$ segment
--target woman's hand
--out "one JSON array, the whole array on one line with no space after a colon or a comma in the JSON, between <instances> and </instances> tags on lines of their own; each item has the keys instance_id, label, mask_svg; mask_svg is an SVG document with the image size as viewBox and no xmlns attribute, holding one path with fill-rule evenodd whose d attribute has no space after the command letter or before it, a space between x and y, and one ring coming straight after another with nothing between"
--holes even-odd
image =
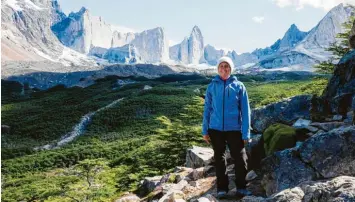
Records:
<instances>
[{"instance_id":1,"label":"woman's hand","mask_svg":"<svg viewBox=\"0 0 355 202\"><path fill-rule=\"evenodd\" d=\"M246 139L248 140L243 140L244 144L244 148L245 147L251 142L251 139Z\"/></svg>"},{"instance_id":2,"label":"woman's hand","mask_svg":"<svg viewBox=\"0 0 355 202\"><path fill-rule=\"evenodd\" d=\"M210 144L210 138L208 134L204 135L203 136L204 141L205 140L207 144Z\"/></svg>"}]
</instances>

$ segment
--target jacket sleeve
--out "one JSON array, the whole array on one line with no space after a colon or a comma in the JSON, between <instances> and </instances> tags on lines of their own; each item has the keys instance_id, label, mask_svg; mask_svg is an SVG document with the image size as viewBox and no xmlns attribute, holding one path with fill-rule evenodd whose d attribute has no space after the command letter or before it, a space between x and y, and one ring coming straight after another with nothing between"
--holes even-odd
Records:
<instances>
[{"instance_id":1,"label":"jacket sleeve","mask_svg":"<svg viewBox=\"0 0 355 202\"><path fill-rule=\"evenodd\" d=\"M248 96L247 91L244 85L242 84L240 104L241 104L241 109L242 127L242 139L245 140L250 139L250 133L251 113L250 109Z\"/></svg>"},{"instance_id":2,"label":"jacket sleeve","mask_svg":"<svg viewBox=\"0 0 355 202\"><path fill-rule=\"evenodd\" d=\"M210 85L208 85L208 87L206 91L205 100L204 109L203 118L202 131L202 135L207 135L208 133L209 122L212 109L212 98L210 90Z\"/></svg>"}]
</instances>

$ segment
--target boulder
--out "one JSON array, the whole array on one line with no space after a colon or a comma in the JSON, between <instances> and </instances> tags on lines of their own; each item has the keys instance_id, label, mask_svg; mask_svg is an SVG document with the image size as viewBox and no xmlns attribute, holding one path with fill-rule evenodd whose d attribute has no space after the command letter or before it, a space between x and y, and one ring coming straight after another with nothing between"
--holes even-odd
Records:
<instances>
[{"instance_id":1,"label":"boulder","mask_svg":"<svg viewBox=\"0 0 355 202\"><path fill-rule=\"evenodd\" d=\"M204 147L193 146L193 148L187 150L186 159L186 167L195 168L203 167L208 165L212 163L214 153L212 148L208 148Z\"/></svg>"},{"instance_id":2,"label":"boulder","mask_svg":"<svg viewBox=\"0 0 355 202\"><path fill-rule=\"evenodd\" d=\"M302 161L312 165L313 168L325 178L329 178L338 176L343 175L355 176L355 126L350 126L350 127L335 129L329 132L321 133L310 138L303 143L299 150Z\"/></svg>"},{"instance_id":3,"label":"boulder","mask_svg":"<svg viewBox=\"0 0 355 202\"><path fill-rule=\"evenodd\" d=\"M273 124L278 123L283 123L291 125L295 121L299 118L309 119L310 117L309 109L311 105L311 96L307 95L296 96L291 98L285 99L283 101L265 106L266 107L259 108L252 110L251 117L251 123L252 127L255 132L261 133L268 127Z\"/></svg>"},{"instance_id":4,"label":"boulder","mask_svg":"<svg viewBox=\"0 0 355 202\"><path fill-rule=\"evenodd\" d=\"M266 129L263 135L264 143L264 147L266 155L271 155L273 152L282 150L287 148L291 148L295 146L296 140L296 133L295 129L289 126L282 124L274 124L272 125Z\"/></svg>"},{"instance_id":5,"label":"boulder","mask_svg":"<svg viewBox=\"0 0 355 202\"><path fill-rule=\"evenodd\" d=\"M265 190L267 196L268 196L286 189L294 187L302 182L311 180L316 179L317 175L316 174L311 167L308 166L298 158L297 150L293 148L282 151L273 153L272 155L265 158L262 162L261 169L261 173L262 179L261 183Z\"/></svg>"}]
</instances>

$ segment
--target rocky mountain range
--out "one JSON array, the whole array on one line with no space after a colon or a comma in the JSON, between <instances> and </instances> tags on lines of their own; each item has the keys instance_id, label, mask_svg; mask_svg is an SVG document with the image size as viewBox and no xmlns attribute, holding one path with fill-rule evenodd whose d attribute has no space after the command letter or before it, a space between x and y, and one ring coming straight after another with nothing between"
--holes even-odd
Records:
<instances>
[{"instance_id":1,"label":"rocky mountain range","mask_svg":"<svg viewBox=\"0 0 355 202\"><path fill-rule=\"evenodd\" d=\"M329 52L324 51L335 39L336 34L343 31L342 24L347 21L355 13L352 7L340 4L328 12L325 16L314 28L307 32L301 31L293 23L283 37L270 46L247 53L238 54L233 50L218 50L212 45L206 44L202 32L198 26L194 26L189 36L185 37L180 44L169 47L168 39L163 28L159 27L139 32L135 32L106 22L101 17L93 16L88 9L83 7L77 12L72 12L67 16L63 13L57 0L4 0L2 4L2 55L4 67L12 67L6 69L7 76L18 72L48 71L43 68L43 61L48 62L59 63L67 67L53 68L49 71L79 71L84 68L92 70L99 69L98 65L122 64L135 64L139 63L152 64L187 65L192 66L202 64L213 66L219 57L225 55L230 56L239 69L250 68L294 68L298 70L312 70L312 66L331 57ZM7 65L18 61L28 62L26 68L19 71L12 65Z\"/></svg>"}]
</instances>

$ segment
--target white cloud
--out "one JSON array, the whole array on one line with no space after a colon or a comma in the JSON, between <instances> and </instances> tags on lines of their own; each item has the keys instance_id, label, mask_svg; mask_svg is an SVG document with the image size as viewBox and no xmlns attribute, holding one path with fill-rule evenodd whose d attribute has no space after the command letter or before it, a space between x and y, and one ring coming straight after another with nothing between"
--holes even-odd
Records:
<instances>
[{"instance_id":1,"label":"white cloud","mask_svg":"<svg viewBox=\"0 0 355 202\"><path fill-rule=\"evenodd\" d=\"M283 8L283 7L292 6L296 7L296 10L299 10L304 8L304 6L311 6L315 8L320 8L325 10L326 11L330 10L331 9L341 3L344 3L355 4L355 0L271 0L275 3L280 7Z\"/></svg>"},{"instance_id":2,"label":"white cloud","mask_svg":"<svg viewBox=\"0 0 355 202\"><path fill-rule=\"evenodd\" d=\"M262 24L260 23L264 23L263 22L265 18L261 16L254 16L252 19L254 22Z\"/></svg>"}]
</instances>

